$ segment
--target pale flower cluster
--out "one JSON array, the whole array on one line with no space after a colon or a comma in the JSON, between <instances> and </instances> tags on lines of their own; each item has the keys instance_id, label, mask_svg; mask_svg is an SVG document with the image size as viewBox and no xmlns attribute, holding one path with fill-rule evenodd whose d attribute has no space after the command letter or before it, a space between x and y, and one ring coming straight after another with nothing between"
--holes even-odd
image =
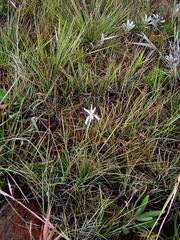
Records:
<instances>
[{"instance_id":1,"label":"pale flower cluster","mask_svg":"<svg viewBox=\"0 0 180 240\"><path fill-rule=\"evenodd\" d=\"M157 14L153 14L152 16L148 16L146 13L144 17L142 17L142 20L145 26L147 27L151 25L155 27L156 27L160 24L164 23L165 21L166 20L162 19L159 13L155 13Z\"/></svg>"},{"instance_id":2,"label":"pale flower cluster","mask_svg":"<svg viewBox=\"0 0 180 240\"><path fill-rule=\"evenodd\" d=\"M177 32L177 34L175 38L174 42L170 42L169 51L169 55L166 55L165 58L166 63L167 67L171 68L172 69L176 69L174 68L180 67L180 45L179 36L179 32Z\"/></svg>"},{"instance_id":3,"label":"pale flower cluster","mask_svg":"<svg viewBox=\"0 0 180 240\"><path fill-rule=\"evenodd\" d=\"M166 21L162 18L161 17L159 13L157 13L150 16L149 17L146 13L142 18L142 20L145 26L145 27L152 26L156 28L159 25L165 22ZM124 31L129 34L135 27L136 25L134 21L128 19L126 23L123 23L122 28L123 26Z\"/></svg>"}]
</instances>

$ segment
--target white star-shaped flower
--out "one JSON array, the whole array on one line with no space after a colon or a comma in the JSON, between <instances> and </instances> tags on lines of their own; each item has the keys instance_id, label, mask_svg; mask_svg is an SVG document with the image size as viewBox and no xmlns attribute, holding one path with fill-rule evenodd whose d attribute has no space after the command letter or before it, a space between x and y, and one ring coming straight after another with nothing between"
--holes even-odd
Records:
<instances>
[{"instance_id":1,"label":"white star-shaped flower","mask_svg":"<svg viewBox=\"0 0 180 240\"><path fill-rule=\"evenodd\" d=\"M169 55L165 56L165 60L167 64L167 65L169 68L173 68L177 66L178 66L178 65L180 62L180 58L177 57L179 56L173 55L171 52Z\"/></svg>"},{"instance_id":2,"label":"white star-shaped flower","mask_svg":"<svg viewBox=\"0 0 180 240\"><path fill-rule=\"evenodd\" d=\"M147 26L151 24L152 17L147 15L146 13L143 18L142 16L142 19L145 26Z\"/></svg>"},{"instance_id":3,"label":"white star-shaped flower","mask_svg":"<svg viewBox=\"0 0 180 240\"><path fill-rule=\"evenodd\" d=\"M154 14L153 14L150 24L154 26L155 27L157 27L157 25L165 22L165 20L161 18L160 14L158 13Z\"/></svg>"},{"instance_id":4,"label":"white star-shaped flower","mask_svg":"<svg viewBox=\"0 0 180 240\"><path fill-rule=\"evenodd\" d=\"M90 125L93 119L94 120L95 119L99 121L101 119L98 117L99 116L95 114L96 108L95 106L94 109L92 103L91 106L90 110L89 110L85 108L84 107L84 111L89 115L86 117L85 125L87 125L88 129Z\"/></svg>"},{"instance_id":5,"label":"white star-shaped flower","mask_svg":"<svg viewBox=\"0 0 180 240\"><path fill-rule=\"evenodd\" d=\"M130 21L129 18L126 23L122 23L124 24L122 25L125 32L130 33L131 30L134 29L135 25L134 21Z\"/></svg>"}]
</instances>

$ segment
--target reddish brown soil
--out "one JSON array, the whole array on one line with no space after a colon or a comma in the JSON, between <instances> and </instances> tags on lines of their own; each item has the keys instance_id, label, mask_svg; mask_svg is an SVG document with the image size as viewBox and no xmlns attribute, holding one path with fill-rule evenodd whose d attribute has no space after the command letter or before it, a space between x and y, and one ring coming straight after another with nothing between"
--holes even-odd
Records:
<instances>
[{"instance_id":1,"label":"reddish brown soil","mask_svg":"<svg viewBox=\"0 0 180 240\"><path fill-rule=\"evenodd\" d=\"M10 201L10 203L5 203L1 209L0 210L0 240L38 240L40 235L41 227L41 222L35 217L27 210L25 209L17 203L13 201ZM33 211L33 212L38 213L39 209L36 203L34 202L30 202L27 207Z\"/></svg>"}]
</instances>

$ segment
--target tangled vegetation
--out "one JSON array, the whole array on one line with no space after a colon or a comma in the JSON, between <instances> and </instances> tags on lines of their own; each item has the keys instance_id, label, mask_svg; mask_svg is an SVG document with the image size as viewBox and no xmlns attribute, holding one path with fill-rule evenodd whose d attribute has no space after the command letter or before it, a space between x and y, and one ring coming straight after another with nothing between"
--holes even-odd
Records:
<instances>
[{"instance_id":1,"label":"tangled vegetation","mask_svg":"<svg viewBox=\"0 0 180 240\"><path fill-rule=\"evenodd\" d=\"M179 88L180 72L180 49L179 34L180 4L172 1L163 1L165 5L143 0L132 1L104 0L9 0L0 2L0 173L1 203L4 203L5 192L22 202L33 199L37 202L41 210L41 215L45 216L50 208L50 220L57 232L63 234L61 239L97 240L120 239L179 239L180 195L178 191L180 176L179 152L180 148L179 140L180 94Z\"/></svg>"}]
</instances>

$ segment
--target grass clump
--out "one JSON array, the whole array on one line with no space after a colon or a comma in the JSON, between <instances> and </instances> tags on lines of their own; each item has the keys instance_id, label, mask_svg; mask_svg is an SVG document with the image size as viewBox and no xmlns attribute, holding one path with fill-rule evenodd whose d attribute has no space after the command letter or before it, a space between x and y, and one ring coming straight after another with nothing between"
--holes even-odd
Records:
<instances>
[{"instance_id":1,"label":"grass clump","mask_svg":"<svg viewBox=\"0 0 180 240\"><path fill-rule=\"evenodd\" d=\"M178 239L179 195L178 189L179 181L179 119L180 115L179 102L180 53L179 48L179 17L173 1L169 15L165 16L156 12L156 8L146 1L134 1L96 0L90 1L70 0L42 1L26 0L22 1L9 1L0 5L0 16L2 23L0 35L0 185L2 190L7 189L9 176L13 192L18 188L11 179L15 179L20 189L25 190L26 198L35 199L38 203L44 217L48 211L48 217L55 226L57 232L62 233L63 239ZM96 107L92 113L99 117L89 116L90 125L85 125L87 115L83 108L90 109L91 104ZM145 14L151 17L147 23L141 21ZM132 20L135 27L128 27L128 19ZM166 226L170 226L170 230L166 232ZM17 197L23 197L19 191Z\"/></svg>"}]
</instances>

